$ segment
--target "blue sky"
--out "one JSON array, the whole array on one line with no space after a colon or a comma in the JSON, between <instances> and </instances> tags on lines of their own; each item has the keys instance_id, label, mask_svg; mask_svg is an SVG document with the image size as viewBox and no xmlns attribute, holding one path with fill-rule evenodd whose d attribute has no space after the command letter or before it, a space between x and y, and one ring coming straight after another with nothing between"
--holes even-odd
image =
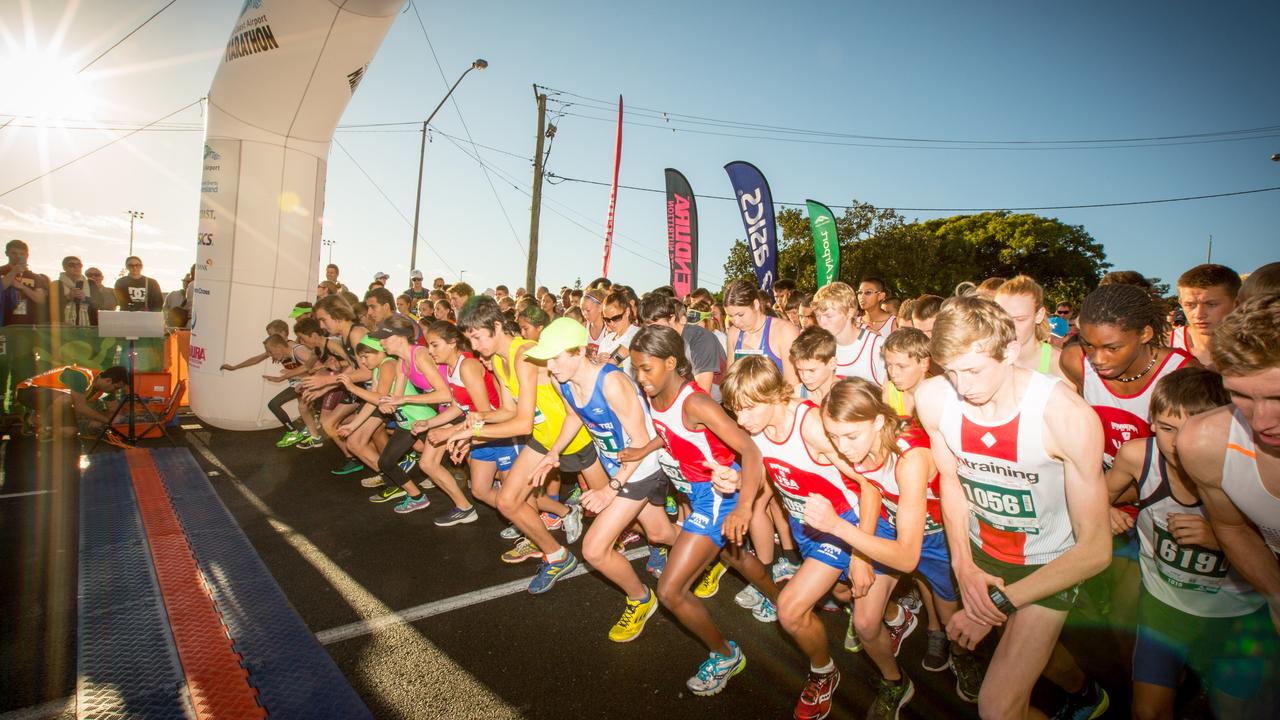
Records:
<instances>
[{"instance_id":1,"label":"blue sky","mask_svg":"<svg viewBox=\"0 0 1280 720\"><path fill-rule=\"evenodd\" d=\"M447 105L433 124L462 143L436 135L428 146L423 199L423 237L439 256L419 248L421 269L482 287L523 282L535 122L534 83L604 100L624 95L628 106L732 121L866 135L962 140L1050 140L1154 137L1280 126L1276 3L790 3L775 3L418 3L446 77L442 79L411 9L397 18L343 119L343 124L420 121L475 57L491 64L466 79L454 97L474 141L510 154L479 148L490 177L474 161L458 111ZM659 189L664 166L681 168L698 194L730 195L724 163L747 159L765 171L776 200L846 204L853 198L888 207L984 208L1105 203L1220 193L1280 186L1280 129L1238 141L1098 149L933 149L838 146L718 136L627 125L620 182ZM76 252L114 277L127 253L129 208L147 212L135 243L150 272L171 288L194 258L201 154L200 112L197 106L171 117L173 131L140 133L0 199L0 236L31 240L35 267L54 274L61 255ZM180 0L77 78L81 87L63 110L85 119L145 124L204 96L242 2ZM1183 203L1042 212L1085 228L1103 244L1112 263L1170 280L1202 259L1211 233L1214 259L1243 272L1277 258L1280 191ZM345 280L362 282L383 269L403 283L408 270L409 241L419 135L402 126L339 132L336 138L391 199L389 204L341 148L330 152L324 227ZM0 78L31 68L31 47L48 53L44 62L80 67L162 6L162 0L69 2L43 0L0 5ZM567 182L544 187L539 283L556 286L598 275L608 188ZM47 129L49 109L20 106L10 93L0 92L0 115L25 115L0 132L0 193L119 135L102 131ZM642 289L666 282L663 196L623 189L619 195L612 276ZM608 180L614 127L593 104L562 95L552 97L558 129L547 169L558 176ZM731 202L700 200L702 285L719 286L725 252L743 230ZM905 212L920 220L953 213Z\"/></svg>"}]
</instances>

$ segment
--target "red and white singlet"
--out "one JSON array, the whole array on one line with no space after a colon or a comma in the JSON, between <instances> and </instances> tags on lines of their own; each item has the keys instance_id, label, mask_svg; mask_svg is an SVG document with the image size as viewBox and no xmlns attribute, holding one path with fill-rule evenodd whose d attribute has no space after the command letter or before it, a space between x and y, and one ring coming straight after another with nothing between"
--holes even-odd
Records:
<instances>
[{"instance_id":1,"label":"red and white singlet","mask_svg":"<svg viewBox=\"0 0 1280 720\"><path fill-rule=\"evenodd\" d=\"M881 336L863 327L856 341L846 346L837 345L836 354L836 375L840 377L862 377L880 386L888 377L880 350L882 343Z\"/></svg>"},{"instance_id":2,"label":"red and white singlet","mask_svg":"<svg viewBox=\"0 0 1280 720\"><path fill-rule=\"evenodd\" d=\"M1161 378L1186 365L1192 359L1184 350L1173 350L1148 378L1146 382L1138 392L1132 395L1116 395L1103 381L1085 356L1082 361L1083 367L1082 394L1085 400L1095 411L1101 420L1104 432L1104 467L1110 468L1120 447L1130 439L1151 437L1150 420L1150 403L1156 382Z\"/></svg>"},{"instance_id":3,"label":"red and white singlet","mask_svg":"<svg viewBox=\"0 0 1280 720\"><path fill-rule=\"evenodd\" d=\"M927 435L917 426L911 425L907 432L897 439L898 454L890 453L875 469L854 468L880 490L882 495L882 516L893 525L897 526L897 508L901 492L897 480L897 462L909 451L917 448L930 449L930 443ZM928 535L943 531L943 525L939 489L940 477L936 470L926 487L926 510L924 534Z\"/></svg>"},{"instance_id":4,"label":"red and white singlet","mask_svg":"<svg viewBox=\"0 0 1280 720\"><path fill-rule=\"evenodd\" d=\"M838 515L858 506L858 485L844 476L833 464L821 462L814 458L802 436L801 428L808 414L819 409L810 401L803 401L796 408L788 434L780 441L774 442L763 431L752 438L762 455L766 471L777 489L783 505L789 514L799 522L803 522L805 502L810 494L817 493L828 499Z\"/></svg>"},{"instance_id":5,"label":"red and white singlet","mask_svg":"<svg viewBox=\"0 0 1280 720\"><path fill-rule=\"evenodd\" d=\"M689 483L709 482L711 475L710 470L703 464L705 460L712 459L723 466L732 466L735 461L735 453L708 429L692 430L685 425L683 414L683 406L694 393L706 394L696 383L687 382L681 389L671 406L661 410L650 398L650 407L655 430L663 439L667 450L678 467L672 468L663 462L663 468L677 488L687 494Z\"/></svg>"}]
</instances>

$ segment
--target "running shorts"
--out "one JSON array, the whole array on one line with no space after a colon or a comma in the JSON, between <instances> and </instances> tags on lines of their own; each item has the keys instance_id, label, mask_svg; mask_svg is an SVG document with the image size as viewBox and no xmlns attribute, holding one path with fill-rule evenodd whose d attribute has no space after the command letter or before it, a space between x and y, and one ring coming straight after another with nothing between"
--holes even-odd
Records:
<instances>
[{"instance_id":1,"label":"running shorts","mask_svg":"<svg viewBox=\"0 0 1280 720\"><path fill-rule=\"evenodd\" d=\"M1044 565L1015 565L993 558L971 543L971 552L974 563L984 572L1002 579L1006 586L1026 577ZM1078 592L1078 584L1033 603L1054 610L1066 612L1073 608Z\"/></svg>"},{"instance_id":2,"label":"running shorts","mask_svg":"<svg viewBox=\"0 0 1280 720\"><path fill-rule=\"evenodd\" d=\"M524 446L513 439L505 439L496 441L473 444L469 454L472 459L483 462L492 462L496 464L499 471L505 471L510 470L517 456Z\"/></svg>"},{"instance_id":3,"label":"running shorts","mask_svg":"<svg viewBox=\"0 0 1280 720\"><path fill-rule=\"evenodd\" d=\"M638 478L634 475L624 484L617 496L628 500L647 500L650 505L659 506L665 506L668 486L668 480L666 475L661 469L651 475L643 478Z\"/></svg>"},{"instance_id":4,"label":"running shorts","mask_svg":"<svg viewBox=\"0 0 1280 720\"><path fill-rule=\"evenodd\" d=\"M926 580L933 592L943 601L954 602L958 600L958 593L951 574L951 561L944 533L936 532L924 535L921 546L920 557L915 572ZM897 540L896 527L881 516L877 521L876 536L891 540ZM902 573L885 565L873 562L874 573L900 577Z\"/></svg>"},{"instance_id":5,"label":"running shorts","mask_svg":"<svg viewBox=\"0 0 1280 720\"><path fill-rule=\"evenodd\" d=\"M590 443L576 453L560 453L559 471L573 473L580 473L589 468L599 460L594 443ZM530 436L527 447L544 456L549 454L549 450L534 438Z\"/></svg>"},{"instance_id":6,"label":"running shorts","mask_svg":"<svg viewBox=\"0 0 1280 720\"><path fill-rule=\"evenodd\" d=\"M840 571L839 580L848 581L848 571L852 556L852 548L846 541L832 534L822 532L802 523L793 517L788 516L792 536L796 544L797 549L803 559L813 559ZM855 526L859 523L858 509L854 508L841 513L839 517Z\"/></svg>"},{"instance_id":7,"label":"running shorts","mask_svg":"<svg viewBox=\"0 0 1280 720\"><path fill-rule=\"evenodd\" d=\"M724 496L714 489L711 482L692 483L688 495L690 499L691 512L682 524L682 532L709 537L720 548L726 544L722 534L722 524L725 517L735 509L740 493L735 493L729 496Z\"/></svg>"}]
</instances>

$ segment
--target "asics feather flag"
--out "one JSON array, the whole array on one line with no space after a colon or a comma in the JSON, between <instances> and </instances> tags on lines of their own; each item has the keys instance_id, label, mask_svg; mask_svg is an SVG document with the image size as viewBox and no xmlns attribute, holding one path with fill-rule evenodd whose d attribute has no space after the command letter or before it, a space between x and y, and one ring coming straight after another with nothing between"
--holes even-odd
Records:
<instances>
[{"instance_id":1,"label":"asics feather flag","mask_svg":"<svg viewBox=\"0 0 1280 720\"><path fill-rule=\"evenodd\" d=\"M777 272L777 250L775 216L769 186L761 171L749 162L735 161L726 165L725 169L734 188L738 209L744 225L748 245L756 275L758 287L771 295Z\"/></svg>"},{"instance_id":2,"label":"asics feather flag","mask_svg":"<svg viewBox=\"0 0 1280 720\"><path fill-rule=\"evenodd\" d=\"M665 171L667 204L668 248L670 271L670 284L675 290L678 298L683 299L697 287L698 241L698 225L695 199L687 179L677 170L668 167Z\"/></svg>"}]
</instances>

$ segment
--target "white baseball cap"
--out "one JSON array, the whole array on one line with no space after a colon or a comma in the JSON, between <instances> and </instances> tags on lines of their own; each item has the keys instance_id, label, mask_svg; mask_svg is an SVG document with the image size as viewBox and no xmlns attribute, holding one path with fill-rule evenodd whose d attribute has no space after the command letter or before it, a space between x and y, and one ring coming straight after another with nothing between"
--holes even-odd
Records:
<instances>
[{"instance_id":1,"label":"white baseball cap","mask_svg":"<svg viewBox=\"0 0 1280 720\"><path fill-rule=\"evenodd\" d=\"M384 280L389 279L389 275L387 273L379 271L374 274L374 280Z\"/></svg>"},{"instance_id":2,"label":"white baseball cap","mask_svg":"<svg viewBox=\"0 0 1280 720\"><path fill-rule=\"evenodd\" d=\"M419 280L423 279L423 273L419 270L415 269L410 272L410 278L413 279L419 279Z\"/></svg>"}]
</instances>

